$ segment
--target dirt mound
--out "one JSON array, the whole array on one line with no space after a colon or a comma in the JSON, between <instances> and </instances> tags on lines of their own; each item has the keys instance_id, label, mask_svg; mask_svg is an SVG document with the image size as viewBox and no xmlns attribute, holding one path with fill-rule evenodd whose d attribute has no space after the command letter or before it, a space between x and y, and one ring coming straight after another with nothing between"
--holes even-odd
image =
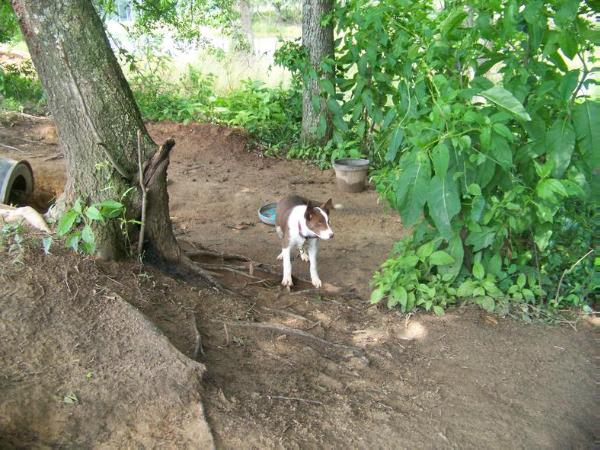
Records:
<instances>
[{"instance_id":1,"label":"dirt mound","mask_svg":"<svg viewBox=\"0 0 600 450\"><path fill-rule=\"evenodd\" d=\"M93 260L70 256L61 251L61 256L44 256L27 255L23 265L3 264L0 279L0 333L2 340L0 351L0 448L58 447L63 448L121 448L167 446L171 448L209 448L213 446L211 433L205 420L199 392L200 379L205 367L183 355L141 313L122 298L123 291L106 277ZM1 258L8 262L7 254L2 254Z\"/></svg>"}]
</instances>

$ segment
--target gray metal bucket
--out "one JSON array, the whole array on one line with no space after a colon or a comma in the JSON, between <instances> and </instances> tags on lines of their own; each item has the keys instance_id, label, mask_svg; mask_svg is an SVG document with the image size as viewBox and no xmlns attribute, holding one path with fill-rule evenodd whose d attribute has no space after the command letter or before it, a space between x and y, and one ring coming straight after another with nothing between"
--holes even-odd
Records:
<instances>
[{"instance_id":1,"label":"gray metal bucket","mask_svg":"<svg viewBox=\"0 0 600 450\"><path fill-rule=\"evenodd\" d=\"M18 161L6 158L0 158L0 203L5 204L21 204L33 193L34 183L33 174L31 166L28 162L24 160Z\"/></svg>"},{"instance_id":2,"label":"gray metal bucket","mask_svg":"<svg viewBox=\"0 0 600 450\"><path fill-rule=\"evenodd\" d=\"M337 188L344 192L350 192L354 193L364 191L367 177L369 163L369 159L353 158L345 158L341 159L335 160L333 165L336 175Z\"/></svg>"}]
</instances>

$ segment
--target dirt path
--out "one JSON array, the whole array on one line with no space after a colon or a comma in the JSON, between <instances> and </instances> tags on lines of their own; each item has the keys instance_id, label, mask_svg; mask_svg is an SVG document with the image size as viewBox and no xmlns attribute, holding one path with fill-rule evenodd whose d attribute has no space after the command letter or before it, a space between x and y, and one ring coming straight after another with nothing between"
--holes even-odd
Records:
<instances>
[{"instance_id":1,"label":"dirt path","mask_svg":"<svg viewBox=\"0 0 600 450\"><path fill-rule=\"evenodd\" d=\"M255 273L274 285L249 284L254 279L223 272L224 281L245 290L249 298L227 298L148 271L154 284L141 289L131 280L139 280L139 268L127 264L101 266L112 288L151 318L181 351L189 355L194 346L185 324L193 311L201 331L204 354L198 358L207 366L203 396L206 412L219 448L592 448L599 416L597 387L595 383L597 332L581 322L577 329L533 325L488 316L473 308L458 309L441 318L424 315L406 317L370 306L356 296L367 295L369 277L404 231L396 215L385 213L373 191L351 196L336 193L331 172L321 172L300 162L275 160L244 151L245 138L236 131L208 125L162 124L149 126L158 142L173 135L177 141L170 170L171 209L178 235L191 246L200 244L213 250L243 254L259 262L277 266L278 242L271 228L257 222L256 208L293 190L323 201L331 196L345 207L331 217L337 238L323 245L319 257L322 280L341 287L346 296L289 295L276 288L277 278L259 272ZM60 185L61 159L44 160L58 151L48 142L33 145L16 138L36 139L39 128L20 123L0 130L0 142L21 147L24 155L32 162L40 187ZM295 261L294 273L307 278L308 267ZM158 285L166 301L147 301ZM176 311L188 312L175 319Z\"/></svg>"}]
</instances>

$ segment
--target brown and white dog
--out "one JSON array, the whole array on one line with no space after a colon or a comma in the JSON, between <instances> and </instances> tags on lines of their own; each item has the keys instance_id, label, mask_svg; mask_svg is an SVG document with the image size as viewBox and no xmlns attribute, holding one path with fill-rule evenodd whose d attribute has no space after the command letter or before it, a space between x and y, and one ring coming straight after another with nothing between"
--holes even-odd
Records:
<instances>
[{"instance_id":1,"label":"brown and white dog","mask_svg":"<svg viewBox=\"0 0 600 450\"><path fill-rule=\"evenodd\" d=\"M278 202L276 214L276 232L282 240L282 251L278 258L283 260L283 274L282 285L288 287L293 286L292 278L291 255L292 248L298 247L302 261L310 261L310 272L312 285L319 289L322 284L317 271L317 261L318 243L320 239L327 240L333 238L334 234L330 226L329 213L333 206L331 199L320 206L297 195L291 195ZM308 255L304 250L305 241L308 246Z\"/></svg>"}]
</instances>

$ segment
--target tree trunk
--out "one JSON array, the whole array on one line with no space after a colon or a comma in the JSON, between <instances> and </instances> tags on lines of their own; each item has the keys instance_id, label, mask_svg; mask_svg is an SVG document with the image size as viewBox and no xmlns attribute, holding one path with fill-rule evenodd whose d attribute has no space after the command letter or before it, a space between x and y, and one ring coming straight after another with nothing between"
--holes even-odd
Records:
<instances>
[{"instance_id":1,"label":"tree trunk","mask_svg":"<svg viewBox=\"0 0 600 450\"><path fill-rule=\"evenodd\" d=\"M252 11L251 6L249 0L239 0L240 24L242 33L247 42L246 42L249 53L254 54L254 36L252 26Z\"/></svg>"},{"instance_id":2,"label":"tree trunk","mask_svg":"<svg viewBox=\"0 0 600 450\"><path fill-rule=\"evenodd\" d=\"M125 192L132 186L137 187L122 200L127 206L127 218L139 218L141 209L141 190L137 185L137 131L141 131L144 162L156 151L157 147L148 134L128 84L110 47L102 24L90 0L11 0L35 66L48 98L48 105L56 125L67 165L67 181L61 204L68 205L78 198L87 203L108 199L121 200ZM147 195L146 231L149 247L156 255L169 261L179 261L181 253L173 234L169 216L166 183L167 160L161 166ZM115 219L102 224L97 224L94 229L98 254L105 259L113 259L124 255L128 242ZM119 165L128 177L123 177L114 169Z\"/></svg>"},{"instance_id":3,"label":"tree trunk","mask_svg":"<svg viewBox=\"0 0 600 450\"><path fill-rule=\"evenodd\" d=\"M321 20L323 16L330 13L333 8L333 0L303 0L302 23L302 42L308 53L310 65L320 74L319 66L325 58L333 58L334 54L333 37L333 26L331 22L325 27L321 26ZM311 79L304 85L303 100L302 131L301 138L304 144L324 144L332 137L332 121L325 102L321 99L319 111L314 109L312 102L312 97L321 95L317 80ZM318 136L317 129L322 116L326 122L325 132L324 136ZM326 75L333 81L333 72Z\"/></svg>"}]
</instances>

